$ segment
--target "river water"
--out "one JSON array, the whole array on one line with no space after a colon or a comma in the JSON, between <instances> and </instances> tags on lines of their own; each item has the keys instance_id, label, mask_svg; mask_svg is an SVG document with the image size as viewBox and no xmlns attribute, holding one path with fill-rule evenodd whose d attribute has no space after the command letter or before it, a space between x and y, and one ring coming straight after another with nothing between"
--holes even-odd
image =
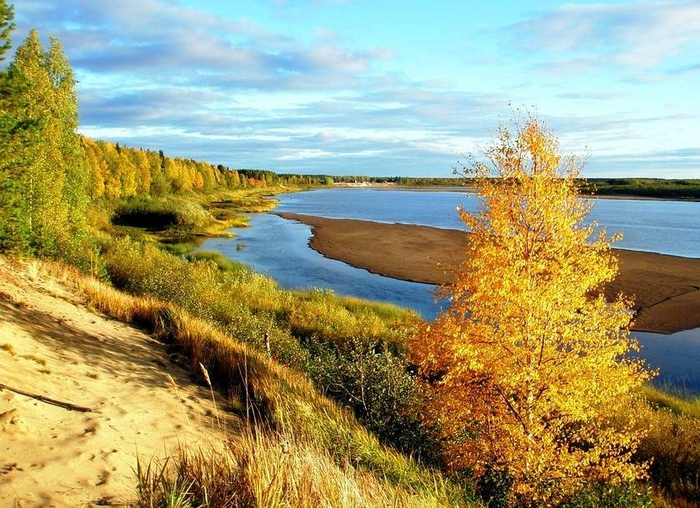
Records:
<instances>
[{"instance_id":1,"label":"river water","mask_svg":"<svg viewBox=\"0 0 700 508\"><path fill-rule=\"evenodd\" d=\"M376 275L324 257L307 246L311 235L309 226L280 218L274 214L252 214L250 228L237 229L234 239L210 239L202 245L202 250L215 250L277 280L280 286L290 289L323 288L332 290L339 294L392 303L415 310L428 320L440 312L441 304L434 299L434 286L396 280ZM334 218L350 218L392 223L396 222L454 229L464 229L456 211L457 205L473 212L478 205L476 198L467 192L424 192L368 189L323 189L279 196L280 203L275 212L292 212ZM596 199L589 217L611 234L621 232L623 237L616 247L689 257L700 258L700 203L656 200ZM679 388L700 394L700 328L669 335L634 332L643 348L641 354L651 366L662 371L655 383Z\"/></svg>"}]
</instances>

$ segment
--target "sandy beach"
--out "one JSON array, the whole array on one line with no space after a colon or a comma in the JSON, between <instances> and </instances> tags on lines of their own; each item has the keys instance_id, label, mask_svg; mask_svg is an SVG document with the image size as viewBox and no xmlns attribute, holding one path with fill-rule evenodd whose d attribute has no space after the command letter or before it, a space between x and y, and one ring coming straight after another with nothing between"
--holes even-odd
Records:
<instances>
[{"instance_id":1,"label":"sandy beach","mask_svg":"<svg viewBox=\"0 0 700 508\"><path fill-rule=\"evenodd\" d=\"M450 282L451 278L448 268L459 263L470 235L463 231L441 229L415 225L391 224L345 219L330 219L290 213L280 213L284 218L305 223L312 227L311 247L326 256L381 275L409 281L436 284ZM659 254L624 250L616 250L619 256L620 272L616 280L607 288L606 293L612 295L622 292L635 296L636 317L634 330L668 333L700 327L700 260Z\"/></svg>"},{"instance_id":2,"label":"sandy beach","mask_svg":"<svg viewBox=\"0 0 700 508\"><path fill-rule=\"evenodd\" d=\"M119 322L91 312L64 286L28 266L0 258L0 507L77 507L103 505L124 505L135 498L137 455L143 465L175 454L178 447L223 442L227 436L213 425L214 406L208 390L193 384L187 371L170 362L162 345L140 331Z\"/></svg>"}]
</instances>

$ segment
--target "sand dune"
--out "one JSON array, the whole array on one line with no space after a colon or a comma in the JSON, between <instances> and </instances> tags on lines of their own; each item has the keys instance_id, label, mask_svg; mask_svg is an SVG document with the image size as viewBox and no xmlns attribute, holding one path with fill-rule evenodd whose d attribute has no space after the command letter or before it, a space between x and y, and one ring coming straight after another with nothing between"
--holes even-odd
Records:
<instances>
[{"instance_id":1,"label":"sand dune","mask_svg":"<svg viewBox=\"0 0 700 508\"><path fill-rule=\"evenodd\" d=\"M88 312L65 288L29 267L0 259L0 384L92 409L88 412L73 411L4 389L0 389L0 506L43 507L71 507L121 504L135 496L135 470L137 453L142 462L172 454L179 446L222 440L222 434L213 428L213 405L208 391L193 384L185 371L169 362L162 345L135 329L113 320Z\"/></svg>"},{"instance_id":2,"label":"sand dune","mask_svg":"<svg viewBox=\"0 0 700 508\"><path fill-rule=\"evenodd\" d=\"M324 255L379 274L399 279L434 284L449 282L452 276L444 268L458 265L469 237L467 232L413 225L380 223L367 221L343 219L330 219L291 213L280 213L282 217L311 225L313 234L310 246ZM700 327L700 260L642 252L619 250L620 272L616 281L606 291L611 294L622 292L635 296L635 304L638 312L634 326L635 330L668 333Z\"/></svg>"}]
</instances>

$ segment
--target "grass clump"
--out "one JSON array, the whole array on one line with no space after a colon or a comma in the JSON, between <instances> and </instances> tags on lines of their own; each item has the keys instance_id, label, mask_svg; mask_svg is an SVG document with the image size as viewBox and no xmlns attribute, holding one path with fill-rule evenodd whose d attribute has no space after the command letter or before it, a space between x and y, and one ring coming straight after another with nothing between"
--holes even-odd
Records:
<instances>
[{"instance_id":1,"label":"grass clump","mask_svg":"<svg viewBox=\"0 0 700 508\"><path fill-rule=\"evenodd\" d=\"M215 263L218 269L223 272L241 273L250 271L248 267L245 264L231 260L219 252L213 251L198 251L185 256L190 261L209 261Z\"/></svg>"},{"instance_id":2,"label":"grass clump","mask_svg":"<svg viewBox=\"0 0 700 508\"><path fill-rule=\"evenodd\" d=\"M700 418L697 413L698 407L698 400L685 400L663 392L655 388L645 388L644 393L647 398L647 403L631 410L639 424L647 429L647 434L641 442L637 454L636 460L650 461L649 475L652 484L664 499L670 500L670 506L700 506Z\"/></svg>"},{"instance_id":3,"label":"grass clump","mask_svg":"<svg viewBox=\"0 0 700 508\"><path fill-rule=\"evenodd\" d=\"M313 441L297 437L288 433L254 433L250 431L222 447L193 450L181 449L175 459L162 465L139 466L138 473L140 501L136 506L189 506L222 508L257 507L264 508L291 507L305 508L330 507L383 508L388 506L424 508L460 505L450 503L442 483L436 482L431 492L417 492L362 470L351 463L335 461L324 447Z\"/></svg>"}]
</instances>

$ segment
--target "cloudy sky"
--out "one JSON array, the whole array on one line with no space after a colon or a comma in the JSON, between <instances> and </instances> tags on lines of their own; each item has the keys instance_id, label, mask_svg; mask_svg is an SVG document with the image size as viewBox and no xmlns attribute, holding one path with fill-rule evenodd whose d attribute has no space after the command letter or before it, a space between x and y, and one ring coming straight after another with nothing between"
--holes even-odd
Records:
<instances>
[{"instance_id":1,"label":"cloudy sky","mask_svg":"<svg viewBox=\"0 0 700 508\"><path fill-rule=\"evenodd\" d=\"M15 0L17 46L31 28L38 28L45 42L51 34L61 40L77 74L82 132L89 136L239 168L267 168L282 172L450 177L453 164L465 154L476 153L489 143L498 124L513 117L513 108L534 111L560 139L564 152L587 156L586 176L700 177L700 0L605 1L441 0Z\"/></svg>"}]
</instances>

